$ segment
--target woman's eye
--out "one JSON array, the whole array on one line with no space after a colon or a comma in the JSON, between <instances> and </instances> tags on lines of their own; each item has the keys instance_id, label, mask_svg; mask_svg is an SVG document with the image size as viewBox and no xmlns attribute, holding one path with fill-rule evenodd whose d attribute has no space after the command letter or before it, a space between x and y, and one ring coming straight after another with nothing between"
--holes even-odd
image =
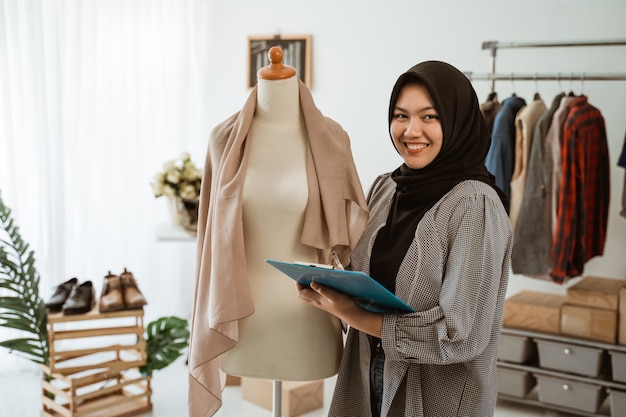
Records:
<instances>
[{"instance_id":1,"label":"woman's eye","mask_svg":"<svg viewBox=\"0 0 626 417\"><path fill-rule=\"evenodd\" d=\"M424 119L429 120L438 120L439 118L440 117L436 114L428 114L424 116Z\"/></svg>"},{"instance_id":2,"label":"woman's eye","mask_svg":"<svg viewBox=\"0 0 626 417\"><path fill-rule=\"evenodd\" d=\"M407 118L407 116L403 114L397 114L393 117L396 119L402 120Z\"/></svg>"}]
</instances>

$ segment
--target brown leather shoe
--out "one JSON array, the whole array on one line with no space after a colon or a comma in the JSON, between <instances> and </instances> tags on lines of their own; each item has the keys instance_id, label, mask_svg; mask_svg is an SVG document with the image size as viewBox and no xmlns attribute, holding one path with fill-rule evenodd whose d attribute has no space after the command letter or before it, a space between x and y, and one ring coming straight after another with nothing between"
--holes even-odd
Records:
<instances>
[{"instance_id":1,"label":"brown leather shoe","mask_svg":"<svg viewBox=\"0 0 626 417\"><path fill-rule=\"evenodd\" d=\"M124 310L125 306L122 292L121 281L119 276L112 274L110 271L105 277L99 305L99 311L102 313Z\"/></svg>"},{"instance_id":2,"label":"brown leather shoe","mask_svg":"<svg viewBox=\"0 0 626 417\"><path fill-rule=\"evenodd\" d=\"M140 309L148 303L139 289L132 273L126 270L126 267L123 272L120 276L123 295L126 309Z\"/></svg>"}]
</instances>

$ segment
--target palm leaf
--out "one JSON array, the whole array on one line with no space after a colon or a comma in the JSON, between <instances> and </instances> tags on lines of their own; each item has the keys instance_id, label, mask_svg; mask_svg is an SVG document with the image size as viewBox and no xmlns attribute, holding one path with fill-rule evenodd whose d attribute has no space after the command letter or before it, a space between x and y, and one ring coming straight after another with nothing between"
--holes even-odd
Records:
<instances>
[{"instance_id":1,"label":"palm leaf","mask_svg":"<svg viewBox=\"0 0 626 417\"><path fill-rule=\"evenodd\" d=\"M18 338L0 342L0 346L6 347L11 350L18 350L26 352L34 352L40 350L41 346L39 340L35 338Z\"/></svg>"},{"instance_id":2,"label":"palm leaf","mask_svg":"<svg viewBox=\"0 0 626 417\"><path fill-rule=\"evenodd\" d=\"M48 314L43 301L39 295L39 275L35 267L35 258L34 251L29 250L29 244L22 239L14 220L11 216L11 210L6 207L0 195L0 295L0 326L16 330L22 337L0 341L0 345L10 351L37 363L49 365L49 345L46 320Z\"/></svg>"},{"instance_id":3,"label":"palm leaf","mask_svg":"<svg viewBox=\"0 0 626 417\"><path fill-rule=\"evenodd\" d=\"M173 316L168 317L163 317L149 323L146 329L146 333L147 349L146 347L147 360L146 365L140 367L140 372L145 375L151 375L153 371L164 368L173 362L182 355L183 351L188 345L189 337L189 333L187 320Z\"/></svg>"}]
</instances>

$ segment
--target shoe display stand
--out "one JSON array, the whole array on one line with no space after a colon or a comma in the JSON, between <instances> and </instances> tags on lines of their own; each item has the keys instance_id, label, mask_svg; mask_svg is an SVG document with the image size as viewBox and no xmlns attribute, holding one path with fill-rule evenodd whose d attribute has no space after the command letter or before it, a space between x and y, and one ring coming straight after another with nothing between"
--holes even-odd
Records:
<instances>
[{"instance_id":1,"label":"shoe display stand","mask_svg":"<svg viewBox=\"0 0 626 417\"><path fill-rule=\"evenodd\" d=\"M626 417L626 346L598 342L560 335L507 328L503 328L498 356L498 397L508 401L523 403L570 414L591 417Z\"/></svg>"},{"instance_id":2,"label":"shoe display stand","mask_svg":"<svg viewBox=\"0 0 626 417\"><path fill-rule=\"evenodd\" d=\"M49 341L49 366L41 365L42 373L42 417L130 417L152 410L150 376L144 376L139 371L139 367L146 364L146 343L144 335L144 309L122 311L107 313L99 313L97 305L91 312L77 315L49 314L47 326Z\"/></svg>"}]
</instances>

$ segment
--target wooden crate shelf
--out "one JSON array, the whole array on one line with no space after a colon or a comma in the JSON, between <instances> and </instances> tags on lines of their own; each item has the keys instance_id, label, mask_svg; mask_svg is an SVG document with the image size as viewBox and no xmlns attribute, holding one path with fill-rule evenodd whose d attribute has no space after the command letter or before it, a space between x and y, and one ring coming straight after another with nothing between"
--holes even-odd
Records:
<instances>
[{"instance_id":1,"label":"wooden crate shelf","mask_svg":"<svg viewBox=\"0 0 626 417\"><path fill-rule=\"evenodd\" d=\"M147 399L135 398L130 398L130 403L128 400L129 398L122 395L112 395L101 397L84 406L89 408L73 414L67 409L56 410L44 409L41 415L43 417L58 417L62 416L83 417L131 417L152 411L152 405Z\"/></svg>"},{"instance_id":2,"label":"wooden crate shelf","mask_svg":"<svg viewBox=\"0 0 626 417\"><path fill-rule=\"evenodd\" d=\"M50 351L49 366L42 365L42 417L130 417L152 410L150 376L143 376L138 369L146 363L146 343L144 336L143 310L129 310L100 314L96 306L90 313L76 315L50 314L48 318L48 330Z\"/></svg>"},{"instance_id":3,"label":"wooden crate shelf","mask_svg":"<svg viewBox=\"0 0 626 417\"><path fill-rule=\"evenodd\" d=\"M99 313L97 307L85 314L67 316L60 313L48 315L48 332L50 351L50 371L59 373L72 374L81 369L100 366L107 363L124 361L133 367L144 365L146 344L144 337L144 314L143 309L133 310L126 310L108 313Z\"/></svg>"}]
</instances>

